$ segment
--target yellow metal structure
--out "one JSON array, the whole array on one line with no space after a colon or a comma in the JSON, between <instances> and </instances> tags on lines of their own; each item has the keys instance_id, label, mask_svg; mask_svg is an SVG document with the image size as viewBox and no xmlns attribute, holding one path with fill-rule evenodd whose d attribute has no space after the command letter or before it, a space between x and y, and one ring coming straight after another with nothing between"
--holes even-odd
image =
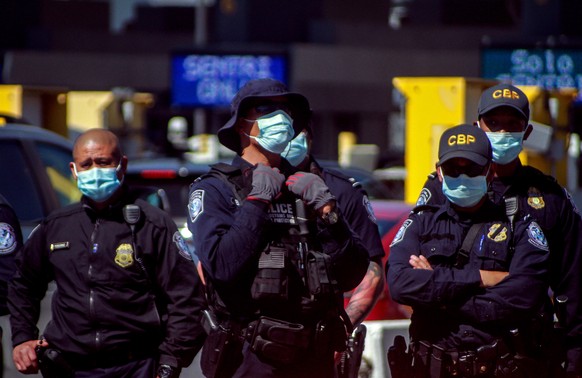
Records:
<instances>
[{"instance_id":1,"label":"yellow metal structure","mask_svg":"<svg viewBox=\"0 0 582 378\"><path fill-rule=\"evenodd\" d=\"M114 94L110 91L70 91L67 95L68 106L67 109L67 120L69 127L77 129L79 131L84 131L91 128L103 128L104 122L104 111L114 99Z\"/></svg>"},{"instance_id":2,"label":"yellow metal structure","mask_svg":"<svg viewBox=\"0 0 582 378\"><path fill-rule=\"evenodd\" d=\"M22 99L23 87L19 85L0 85L0 113L3 114L15 117L22 117Z\"/></svg>"},{"instance_id":3,"label":"yellow metal structure","mask_svg":"<svg viewBox=\"0 0 582 378\"><path fill-rule=\"evenodd\" d=\"M406 171L404 200L410 203L416 202L421 189L427 178L427 174L435 170L435 164L438 159L438 142L443 131L448 128L463 123L471 124L477 120L477 109L479 98L483 90L498 83L494 81L459 77L397 77L393 79L393 86L400 91L406 100L404 109L405 115L405 163ZM520 87L529 98L531 113L529 119L548 126L550 143L547 151L524 150L520 155L522 163L534 166L544 172L553 175L562 185L566 185L568 139L568 107L577 93L573 90L561 90L547 91L535 86Z\"/></svg>"},{"instance_id":4,"label":"yellow metal structure","mask_svg":"<svg viewBox=\"0 0 582 378\"><path fill-rule=\"evenodd\" d=\"M496 82L459 77L398 77L393 79L393 86L399 90L406 99L405 110L405 163L406 171L404 200L412 204L416 201L429 173L435 170L435 163L438 159L438 143L440 136L445 129L463 123L472 123L476 121L478 100L482 91Z\"/></svg>"}]
</instances>

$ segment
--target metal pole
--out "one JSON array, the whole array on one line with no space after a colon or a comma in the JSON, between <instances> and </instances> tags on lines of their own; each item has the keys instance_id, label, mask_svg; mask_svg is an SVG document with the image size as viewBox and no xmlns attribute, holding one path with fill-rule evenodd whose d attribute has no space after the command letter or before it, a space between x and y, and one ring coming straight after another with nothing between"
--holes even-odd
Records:
<instances>
[{"instance_id":1,"label":"metal pole","mask_svg":"<svg viewBox=\"0 0 582 378\"><path fill-rule=\"evenodd\" d=\"M208 39L207 36L207 13L206 0L197 0L195 6L194 46L198 47L202 47L206 45ZM205 110L202 108L195 108L193 115L194 135L207 133L206 126L207 119Z\"/></svg>"}]
</instances>

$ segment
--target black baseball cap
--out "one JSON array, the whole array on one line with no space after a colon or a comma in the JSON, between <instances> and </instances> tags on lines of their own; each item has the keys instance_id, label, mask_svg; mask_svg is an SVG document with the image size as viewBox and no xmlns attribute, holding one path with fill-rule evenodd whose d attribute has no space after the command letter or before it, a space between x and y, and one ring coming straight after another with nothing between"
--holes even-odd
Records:
<instances>
[{"instance_id":1,"label":"black baseball cap","mask_svg":"<svg viewBox=\"0 0 582 378\"><path fill-rule=\"evenodd\" d=\"M249 80L238 92L233 99L231 103L231 117L223 127L218 130L217 135L221 144L238 153L240 152L240 139L234 128L240 114L249 106L255 103L262 98L271 97L287 97L293 112L293 127L295 131L295 136L307 126L311 112L309 103L306 97L298 93L290 92L284 83L270 78Z\"/></svg>"},{"instance_id":2,"label":"black baseball cap","mask_svg":"<svg viewBox=\"0 0 582 378\"><path fill-rule=\"evenodd\" d=\"M440 138L438 155L439 159L437 165L441 165L452 158L465 158L479 165L484 166L490 162L492 157L492 149L488 138L485 132L475 125L462 124L448 129L444 131Z\"/></svg>"},{"instance_id":3,"label":"black baseball cap","mask_svg":"<svg viewBox=\"0 0 582 378\"><path fill-rule=\"evenodd\" d=\"M528 122L530 113L528 98L523 91L513 85L502 83L486 89L481 95L478 106L478 118L480 118L486 113L498 107L505 106L515 109Z\"/></svg>"}]
</instances>

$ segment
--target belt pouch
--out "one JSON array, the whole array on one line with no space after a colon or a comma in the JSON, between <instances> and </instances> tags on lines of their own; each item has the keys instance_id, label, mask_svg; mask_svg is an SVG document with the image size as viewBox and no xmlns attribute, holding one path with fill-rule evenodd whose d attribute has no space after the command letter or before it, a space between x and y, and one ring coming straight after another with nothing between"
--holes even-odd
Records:
<instances>
[{"instance_id":1,"label":"belt pouch","mask_svg":"<svg viewBox=\"0 0 582 378\"><path fill-rule=\"evenodd\" d=\"M306 262L307 282L310 294L314 296L324 296L333 293L333 282L330 276L329 269L331 259L329 255L319 252L310 251L307 256Z\"/></svg>"},{"instance_id":2,"label":"belt pouch","mask_svg":"<svg viewBox=\"0 0 582 378\"><path fill-rule=\"evenodd\" d=\"M438 378L445 377L446 360L445 359L449 356L445 353L444 349L436 345L432 345L432 350L430 364L430 378Z\"/></svg>"},{"instance_id":3,"label":"belt pouch","mask_svg":"<svg viewBox=\"0 0 582 378\"><path fill-rule=\"evenodd\" d=\"M254 332L250 341L251 350L263 361L268 363L285 365L295 362L307 348L309 344L309 332L300 324L287 322L276 319L265 317L261 317L258 321Z\"/></svg>"},{"instance_id":4,"label":"belt pouch","mask_svg":"<svg viewBox=\"0 0 582 378\"><path fill-rule=\"evenodd\" d=\"M286 250L282 248L270 246L267 250L262 252L259 260L257 273L253 282L251 291L253 299L261 302L284 301L288 299L288 275L285 266Z\"/></svg>"}]
</instances>

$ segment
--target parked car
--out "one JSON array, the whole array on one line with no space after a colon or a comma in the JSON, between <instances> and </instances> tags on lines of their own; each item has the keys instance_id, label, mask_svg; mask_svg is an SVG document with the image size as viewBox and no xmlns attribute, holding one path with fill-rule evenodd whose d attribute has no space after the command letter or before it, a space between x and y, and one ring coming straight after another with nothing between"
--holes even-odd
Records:
<instances>
[{"instance_id":1,"label":"parked car","mask_svg":"<svg viewBox=\"0 0 582 378\"><path fill-rule=\"evenodd\" d=\"M6 124L0 127L0 170L4 178L0 183L0 192L12 205L20 221L25 239L36 225L53 210L76 201L81 197L68 165L71 160L72 142L56 133L35 126L18 124Z\"/></svg>"}]
</instances>

